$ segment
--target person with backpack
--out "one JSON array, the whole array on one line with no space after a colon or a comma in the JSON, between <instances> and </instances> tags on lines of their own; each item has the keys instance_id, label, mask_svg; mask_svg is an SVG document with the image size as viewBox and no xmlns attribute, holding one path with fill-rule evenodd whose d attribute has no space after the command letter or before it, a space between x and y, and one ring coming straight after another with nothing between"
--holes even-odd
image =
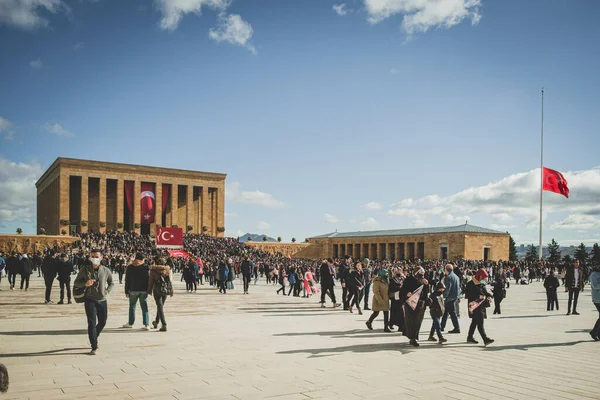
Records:
<instances>
[{"instance_id":1,"label":"person with backpack","mask_svg":"<svg viewBox=\"0 0 600 400\"><path fill-rule=\"evenodd\" d=\"M111 271L105 266L101 265L102 259L102 252L98 249L93 249L90 255L90 259L83 263L75 280L73 290L73 296L76 302L85 304L85 309L88 325L88 334L91 346L91 351L87 354L95 356L98 349L98 338L106 324L108 315L107 298L114 286Z\"/></svg>"},{"instance_id":2,"label":"person with backpack","mask_svg":"<svg viewBox=\"0 0 600 400\"><path fill-rule=\"evenodd\" d=\"M161 322L160 332L167 332L167 324L164 313L164 305L168 296L172 297L174 293L173 289L172 280L173 276L171 268L167 265L162 257L156 257L154 261L154 265L150 267L150 271L148 285L147 293L153 296L157 307L157 314L155 319L152 324L155 330L158 326L158 322Z\"/></svg>"},{"instance_id":3,"label":"person with backpack","mask_svg":"<svg viewBox=\"0 0 600 400\"><path fill-rule=\"evenodd\" d=\"M145 261L145 256L141 253L137 253L133 262L127 267L125 275L125 295L129 300L129 318L127 324L123 325L123 328L133 328L135 320L136 307L138 300L142 311L143 329L149 331L149 317L147 300L148 294L147 292L149 276L149 267Z\"/></svg>"}]
</instances>

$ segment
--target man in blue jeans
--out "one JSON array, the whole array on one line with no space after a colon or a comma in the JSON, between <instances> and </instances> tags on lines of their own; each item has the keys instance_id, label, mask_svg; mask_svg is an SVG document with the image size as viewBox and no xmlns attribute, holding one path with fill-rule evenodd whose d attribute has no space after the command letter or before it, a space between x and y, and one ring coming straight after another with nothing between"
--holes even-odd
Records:
<instances>
[{"instance_id":1,"label":"man in blue jeans","mask_svg":"<svg viewBox=\"0 0 600 400\"><path fill-rule=\"evenodd\" d=\"M139 298L140 306L142 311L143 329L149 331L149 317L147 299L148 295L147 291L149 279L149 267L144 261L144 255L140 253L137 253L134 261L126 268L125 281L125 294L129 299L129 316L128 323L122 326L125 328L133 328L135 321L135 315L137 302Z\"/></svg>"},{"instance_id":2,"label":"man in blue jeans","mask_svg":"<svg viewBox=\"0 0 600 400\"><path fill-rule=\"evenodd\" d=\"M450 316L454 327L455 328L447 333L460 333L460 328L455 306L457 301L460 299L460 280L457 275L453 271L455 267L451 264L447 264L445 267L445 275L444 281L445 289L443 294L445 306L445 310L441 322L441 330L444 331L449 314Z\"/></svg>"},{"instance_id":3,"label":"man in blue jeans","mask_svg":"<svg viewBox=\"0 0 600 400\"><path fill-rule=\"evenodd\" d=\"M98 337L107 323L107 302L106 297L110 293L114 286L111 271L106 267L101 265L102 257L101 251L97 249L93 249L90 255L90 259L82 265L74 283L75 288L85 288L84 302L88 325L88 334L91 346L91 351L87 354L95 355L98 348Z\"/></svg>"}]
</instances>

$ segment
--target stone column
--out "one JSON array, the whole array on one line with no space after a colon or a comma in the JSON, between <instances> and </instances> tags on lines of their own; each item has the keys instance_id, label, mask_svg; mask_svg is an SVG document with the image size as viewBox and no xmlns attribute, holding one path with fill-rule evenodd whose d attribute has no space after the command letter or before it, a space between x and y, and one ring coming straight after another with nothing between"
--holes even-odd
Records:
<instances>
[{"instance_id":1,"label":"stone column","mask_svg":"<svg viewBox=\"0 0 600 400\"><path fill-rule=\"evenodd\" d=\"M88 232L88 226L81 225L81 221L85 221L89 222L88 219L88 204L89 200L88 187L88 182L89 176L81 176L81 191L80 195L81 199L81 206L80 213L81 217L80 226L80 232L84 233Z\"/></svg>"},{"instance_id":2,"label":"stone column","mask_svg":"<svg viewBox=\"0 0 600 400\"><path fill-rule=\"evenodd\" d=\"M99 183L99 199L98 203L99 207L99 232L106 232L106 198L107 194L106 187L106 178L100 176ZM101 225L102 221L105 225L103 228Z\"/></svg>"},{"instance_id":3,"label":"stone column","mask_svg":"<svg viewBox=\"0 0 600 400\"><path fill-rule=\"evenodd\" d=\"M217 197L216 202L217 206L216 209L217 227L225 227L225 220L224 216L225 212L225 194L224 185L218 187L216 194ZM219 237L224 237L224 232L218 232L217 230L216 235Z\"/></svg>"},{"instance_id":4,"label":"stone column","mask_svg":"<svg viewBox=\"0 0 600 400\"><path fill-rule=\"evenodd\" d=\"M134 181L133 206L133 220L134 224L133 231L139 234L141 230L135 227L137 223L141 228L141 181L137 179Z\"/></svg>"},{"instance_id":5,"label":"stone column","mask_svg":"<svg viewBox=\"0 0 600 400\"><path fill-rule=\"evenodd\" d=\"M201 232L205 234L211 234L210 204L207 184L203 184L201 191L201 219L202 223ZM203 227L207 227L208 231L204 232Z\"/></svg>"},{"instance_id":6,"label":"stone column","mask_svg":"<svg viewBox=\"0 0 600 400\"><path fill-rule=\"evenodd\" d=\"M174 183L172 183L171 188L170 198L171 212L171 225L178 225L178 220L177 216L178 210L178 184Z\"/></svg>"},{"instance_id":7,"label":"stone column","mask_svg":"<svg viewBox=\"0 0 600 400\"><path fill-rule=\"evenodd\" d=\"M192 185L187 185L186 190L186 210L187 214L186 227L184 227L184 232L188 232L187 228L188 224L194 228L194 213L193 204L194 206L193 197L193 192L194 186ZM188 231L191 232L193 231Z\"/></svg>"},{"instance_id":8,"label":"stone column","mask_svg":"<svg viewBox=\"0 0 600 400\"><path fill-rule=\"evenodd\" d=\"M117 181L116 202L117 202L116 206L117 210L117 231L123 231L124 224L124 204L125 200L124 189L124 179L118 177ZM119 223L123 224L123 228L118 228Z\"/></svg>"},{"instance_id":9,"label":"stone column","mask_svg":"<svg viewBox=\"0 0 600 400\"><path fill-rule=\"evenodd\" d=\"M151 225L151 235L156 235L156 225L162 225L162 215L163 211L162 206L162 182L156 182L155 185L155 223Z\"/></svg>"},{"instance_id":10,"label":"stone column","mask_svg":"<svg viewBox=\"0 0 600 400\"><path fill-rule=\"evenodd\" d=\"M60 234L63 229L69 234L70 226L64 226L60 224L60 220L64 220L68 221L70 217L70 192L70 176L67 174L60 174L58 181L58 214L59 220L58 222L59 230L58 234Z\"/></svg>"}]
</instances>

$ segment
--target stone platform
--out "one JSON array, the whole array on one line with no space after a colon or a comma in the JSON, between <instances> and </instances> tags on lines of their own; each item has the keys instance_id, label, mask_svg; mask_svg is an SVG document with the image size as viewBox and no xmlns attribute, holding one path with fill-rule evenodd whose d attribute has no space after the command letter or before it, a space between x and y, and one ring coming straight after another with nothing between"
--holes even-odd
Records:
<instances>
[{"instance_id":1,"label":"stone platform","mask_svg":"<svg viewBox=\"0 0 600 400\"><path fill-rule=\"evenodd\" d=\"M223 296L205 284L197 293L188 294L177 278L175 297L167 300L166 309L169 331L165 333L142 331L139 305L135 330L119 329L127 320L127 300L119 283L109 298L109 317L107 327L100 337L98 355L90 356L83 305L43 305L43 279L33 276L29 292L9 291L5 277L0 285L0 361L8 367L11 383L9 392L0 396L0 400L17 399L47 400L58 399L339 399L600 399L600 381L598 374L600 343L591 341L588 332L598 316L587 289L580 297L580 316L566 316L566 293L560 292L561 312L546 312L544 290L540 282L525 287L511 285L500 316L489 316L485 329L497 342L486 348L465 343L469 320L464 309L461 321L463 334L446 336L450 342L444 345L426 342L431 321L427 315L421 332L422 346L415 350L397 333L383 334L381 317L374 323L375 331L367 331L364 322L368 317L337 310L319 308L317 298L305 299L276 295L277 286L266 286L264 282L250 288L251 295L243 295L239 279L234 290ZM51 298L58 300L57 286ZM151 316L156 307L150 302ZM342 294L338 285L336 295Z\"/></svg>"}]
</instances>

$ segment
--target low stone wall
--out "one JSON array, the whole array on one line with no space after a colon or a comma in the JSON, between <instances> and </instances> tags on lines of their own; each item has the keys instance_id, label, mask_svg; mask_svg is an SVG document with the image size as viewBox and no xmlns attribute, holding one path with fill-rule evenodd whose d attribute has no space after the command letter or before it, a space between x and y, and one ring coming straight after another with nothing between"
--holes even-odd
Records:
<instances>
[{"instance_id":1,"label":"low stone wall","mask_svg":"<svg viewBox=\"0 0 600 400\"><path fill-rule=\"evenodd\" d=\"M253 241L244 243L247 245L272 254L280 253L287 257L288 256L295 257L295 255L310 246L310 244L304 243L290 243L268 242L251 242Z\"/></svg>"},{"instance_id":2,"label":"low stone wall","mask_svg":"<svg viewBox=\"0 0 600 400\"><path fill-rule=\"evenodd\" d=\"M64 251L74 242L79 238L68 236L36 235L26 235L4 234L0 234L0 250L9 253L13 251L31 253L44 250L47 247L52 248L57 245L60 251Z\"/></svg>"}]
</instances>

